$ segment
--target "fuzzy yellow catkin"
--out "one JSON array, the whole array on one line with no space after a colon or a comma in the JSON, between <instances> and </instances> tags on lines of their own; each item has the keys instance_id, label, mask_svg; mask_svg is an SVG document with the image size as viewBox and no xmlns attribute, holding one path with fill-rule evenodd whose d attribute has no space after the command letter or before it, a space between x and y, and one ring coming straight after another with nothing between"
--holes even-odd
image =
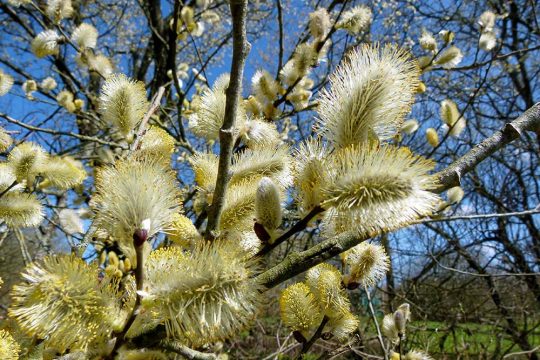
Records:
<instances>
[{"instance_id":1,"label":"fuzzy yellow catkin","mask_svg":"<svg viewBox=\"0 0 540 360\"><path fill-rule=\"evenodd\" d=\"M47 16L56 23L59 23L62 19L71 17L73 13L73 9L71 0L47 0L47 4L46 11Z\"/></svg>"},{"instance_id":2,"label":"fuzzy yellow catkin","mask_svg":"<svg viewBox=\"0 0 540 360\"><path fill-rule=\"evenodd\" d=\"M268 71L262 69L257 71L252 78L252 90L257 99L262 102L269 102L274 101L277 97L281 90L281 85L273 77Z\"/></svg>"},{"instance_id":3,"label":"fuzzy yellow catkin","mask_svg":"<svg viewBox=\"0 0 540 360\"><path fill-rule=\"evenodd\" d=\"M437 44L436 40L431 33L424 28L423 30L422 28L422 34L419 40L419 43L422 48L431 52L436 52L437 50Z\"/></svg>"},{"instance_id":4,"label":"fuzzy yellow catkin","mask_svg":"<svg viewBox=\"0 0 540 360\"><path fill-rule=\"evenodd\" d=\"M275 124L261 119L254 119L246 121L244 128L241 133L248 148L254 148L275 147L279 145L281 141L280 139L280 135L277 130Z\"/></svg>"},{"instance_id":5,"label":"fuzzy yellow catkin","mask_svg":"<svg viewBox=\"0 0 540 360\"><path fill-rule=\"evenodd\" d=\"M183 215L179 214L175 214L173 218L172 224L168 232L168 236L171 241L183 247L189 247L194 246L200 239L201 241L201 236L197 229L189 218Z\"/></svg>"},{"instance_id":6,"label":"fuzzy yellow catkin","mask_svg":"<svg viewBox=\"0 0 540 360\"><path fill-rule=\"evenodd\" d=\"M389 268L389 258L381 245L363 242L344 253L342 257L344 265L349 272L347 277L344 277L344 282L346 286L352 283L358 283L364 286L369 287L376 285L384 276Z\"/></svg>"},{"instance_id":7,"label":"fuzzy yellow catkin","mask_svg":"<svg viewBox=\"0 0 540 360\"><path fill-rule=\"evenodd\" d=\"M92 24L82 23L74 30L72 36L72 40L83 50L86 48L91 48L92 50L97 45L98 31Z\"/></svg>"},{"instance_id":8,"label":"fuzzy yellow catkin","mask_svg":"<svg viewBox=\"0 0 540 360\"><path fill-rule=\"evenodd\" d=\"M394 315L395 314L391 313L390 314L386 314L383 319L382 328L382 332L387 339L393 343L397 343L399 340L399 336L394 319Z\"/></svg>"},{"instance_id":9,"label":"fuzzy yellow catkin","mask_svg":"<svg viewBox=\"0 0 540 360\"><path fill-rule=\"evenodd\" d=\"M25 142L18 145L12 149L8 156L8 163L14 171L17 181L20 182L27 180L28 181L27 186L32 186L35 178L43 169L47 159L47 155L43 149L38 145L32 142Z\"/></svg>"},{"instance_id":10,"label":"fuzzy yellow catkin","mask_svg":"<svg viewBox=\"0 0 540 360\"><path fill-rule=\"evenodd\" d=\"M109 58L102 54L97 54L97 55L89 57L88 62L88 67L89 71L99 73L102 77L107 77L111 75L113 71L113 64Z\"/></svg>"},{"instance_id":11,"label":"fuzzy yellow catkin","mask_svg":"<svg viewBox=\"0 0 540 360\"><path fill-rule=\"evenodd\" d=\"M175 148L175 139L164 130L155 126L151 126L141 138L140 145L137 151L138 155L154 158L165 163L169 163Z\"/></svg>"},{"instance_id":12,"label":"fuzzy yellow catkin","mask_svg":"<svg viewBox=\"0 0 540 360\"><path fill-rule=\"evenodd\" d=\"M281 223L282 217L281 208L280 193L278 188L271 178L263 177L260 181L257 190L255 201L255 211L257 222L265 227L265 229L271 232L278 228Z\"/></svg>"},{"instance_id":13,"label":"fuzzy yellow catkin","mask_svg":"<svg viewBox=\"0 0 540 360\"><path fill-rule=\"evenodd\" d=\"M304 337L308 337L311 330L317 327L322 320L323 316L318 306L316 298L310 290L310 287L304 283L297 283L287 287L281 294L279 300L281 318L284 324L292 330L301 332Z\"/></svg>"},{"instance_id":14,"label":"fuzzy yellow catkin","mask_svg":"<svg viewBox=\"0 0 540 360\"><path fill-rule=\"evenodd\" d=\"M480 25L480 30L483 32L489 32L494 30L497 15L491 11L487 10L482 13L478 20L478 24Z\"/></svg>"},{"instance_id":15,"label":"fuzzy yellow catkin","mask_svg":"<svg viewBox=\"0 0 540 360\"><path fill-rule=\"evenodd\" d=\"M100 97L100 112L105 122L111 124L124 136L130 135L142 119L148 108L145 86L142 82L133 80L122 74L116 74L107 78L101 90Z\"/></svg>"},{"instance_id":16,"label":"fuzzy yellow catkin","mask_svg":"<svg viewBox=\"0 0 540 360\"><path fill-rule=\"evenodd\" d=\"M443 68L448 69L454 68L460 63L463 58L463 55L460 49L454 45L453 45L442 51L436 59L435 58L434 64L441 65Z\"/></svg>"},{"instance_id":17,"label":"fuzzy yellow catkin","mask_svg":"<svg viewBox=\"0 0 540 360\"><path fill-rule=\"evenodd\" d=\"M310 19L309 22L309 29L311 34L313 38L320 39L324 38L327 34L330 29L331 25L330 17L326 8L322 7L308 15Z\"/></svg>"},{"instance_id":18,"label":"fuzzy yellow catkin","mask_svg":"<svg viewBox=\"0 0 540 360\"><path fill-rule=\"evenodd\" d=\"M56 31L52 30L47 30L40 33L32 40L31 45L31 50L39 59L48 55L54 55L58 54L59 50L59 42L61 37Z\"/></svg>"},{"instance_id":19,"label":"fuzzy yellow catkin","mask_svg":"<svg viewBox=\"0 0 540 360\"><path fill-rule=\"evenodd\" d=\"M25 193L20 191L24 188L20 185L14 186L13 185L17 179L14 168L8 163L0 164L0 192L8 191L0 198L0 217L8 226L13 228L22 227L36 226L40 224L43 218L43 211L42 206L35 194ZM7 190L11 187L11 190Z\"/></svg>"},{"instance_id":20,"label":"fuzzy yellow catkin","mask_svg":"<svg viewBox=\"0 0 540 360\"><path fill-rule=\"evenodd\" d=\"M24 281L13 287L12 294L12 302L8 312L11 318L15 319L20 327L28 334L43 339L46 347L53 347L62 353L67 349L85 349L93 342L107 339L112 331L112 323L117 316L119 305L116 300L116 295L107 278L100 281L98 276L99 270L97 264L88 264L81 259L71 255L58 255L60 256L47 257L41 261L30 264L23 273Z\"/></svg>"},{"instance_id":21,"label":"fuzzy yellow catkin","mask_svg":"<svg viewBox=\"0 0 540 360\"><path fill-rule=\"evenodd\" d=\"M405 116L410 110L418 87L420 70L417 63L408 52L395 46L364 45L351 52L330 77L330 89L324 89L320 92L318 111L320 120L317 122L316 129L319 134L325 136L336 147L340 147L377 140L384 140L392 138L400 129Z\"/></svg>"},{"instance_id":22,"label":"fuzzy yellow catkin","mask_svg":"<svg viewBox=\"0 0 540 360\"><path fill-rule=\"evenodd\" d=\"M2 69L0 69L0 96L4 96L5 95L9 92L13 85L13 78L8 74L4 73Z\"/></svg>"},{"instance_id":23,"label":"fuzzy yellow catkin","mask_svg":"<svg viewBox=\"0 0 540 360\"><path fill-rule=\"evenodd\" d=\"M407 134L411 134L415 132L419 127L418 121L414 119L412 119L404 122L402 126L401 131Z\"/></svg>"},{"instance_id":24,"label":"fuzzy yellow catkin","mask_svg":"<svg viewBox=\"0 0 540 360\"><path fill-rule=\"evenodd\" d=\"M18 360L19 358L20 346L10 333L3 329L0 332L0 358L4 360Z\"/></svg>"},{"instance_id":25,"label":"fuzzy yellow catkin","mask_svg":"<svg viewBox=\"0 0 540 360\"><path fill-rule=\"evenodd\" d=\"M63 190L66 190L82 184L87 175L87 174L82 163L68 156L63 157L53 156L54 157L49 157L43 167L42 174L44 178L43 182L39 184L41 188L52 187Z\"/></svg>"},{"instance_id":26,"label":"fuzzy yellow catkin","mask_svg":"<svg viewBox=\"0 0 540 360\"><path fill-rule=\"evenodd\" d=\"M367 31L372 20L372 13L371 9L364 5L360 5L352 8L342 14L341 20L337 23L336 27L347 31L352 35L356 35L361 32Z\"/></svg>"},{"instance_id":27,"label":"fuzzy yellow catkin","mask_svg":"<svg viewBox=\"0 0 540 360\"><path fill-rule=\"evenodd\" d=\"M349 335L358 329L359 321L357 317L349 311L345 311L339 316L332 319L328 322L328 327L330 331L335 337L338 341L343 341L347 339Z\"/></svg>"},{"instance_id":28,"label":"fuzzy yellow catkin","mask_svg":"<svg viewBox=\"0 0 540 360\"><path fill-rule=\"evenodd\" d=\"M458 186L450 188L447 192L447 196L449 204L455 204L460 203L464 196L464 192L462 188Z\"/></svg>"},{"instance_id":29,"label":"fuzzy yellow catkin","mask_svg":"<svg viewBox=\"0 0 540 360\"><path fill-rule=\"evenodd\" d=\"M460 116L460 113L455 102L451 101L453 100L446 99L441 102L440 109L440 115L443 122L449 126L451 126L455 124L458 120Z\"/></svg>"},{"instance_id":30,"label":"fuzzy yellow catkin","mask_svg":"<svg viewBox=\"0 0 540 360\"><path fill-rule=\"evenodd\" d=\"M190 252L185 252L179 247L162 248L152 252L145 263L145 292L141 302L142 312L134 324L133 333L152 320L152 314L159 314L159 322L164 323L168 334L173 336L189 346L196 346L226 339L237 334L253 321L261 306L261 285L256 282L253 277L257 268L256 260L247 258L244 251L238 245L228 241L215 240L211 243L200 244Z\"/></svg>"},{"instance_id":31,"label":"fuzzy yellow catkin","mask_svg":"<svg viewBox=\"0 0 540 360\"><path fill-rule=\"evenodd\" d=\"M173 216L181 205L180 200L180 191L177 186L176 177L173 171L154 159L144 158L130 158L117 161L114 165L101 168L96 175L96 191L94 198L95 223L105 229L120 242L126 244L132 244L132 237L135 231L140 228L143 221L149 221L148 238L168 228L173 220Z\"/></svg>"},{"instance_id":32,"label":"fuzzy yellow catkin","mask_svg":"<svg viewBox=\"0 0 540 360\"><path fill-rule=\"evenodd\" d=\"M29 79L23 83L22 88L25 93L27 98L31 100L33 99L33 95L32 95L37 89L37 84L35 80Z\"/></svg>"},{"instance_id":33,"label":"fuzzy yellow catkin","mask_svg":"<svg viewBox=\"0 0 540 360\"><path fill-rule=\"evenodd\" d=\"M495 47L497 43L497 39L495 33L491 31L487 31L482 33L479 39L479 48L485 51L490 51Z\"/></svg>"},{"instance_id":34,"label":"fuzzy yellow catkin","mask_svg":"<svg viewBox=\"0 0 540 360\"><path fill-rule=\"evenodd\" d=\"M13 140L10 135L6 132L6 130L1 127L0 128L0 153L4 152L13 144Z\"/></svg>"},{"instance_id":35,"label":"fuzzy yellow catkin","mask_svg":"<svg viewBox=\"0 0 540 360\"><path fill-rule=\"evenodd\" d=\"M57 87L57 83L55 79L51 77L46 77L40 84L41 88L46 92L53 90Z\"/></svg>"},{"instance_id":36,"label":"fuzzy yellow catkin","mask_svg":"<svg viewBox=\"0 0 540 360\"><path fill-rule=\"evenodd\" d=\"M429 144L433 147L435 147L439 145L439 138L437 132L434 128L428 128L426 131L426 139Z\"/></svg>"}]
</instances>

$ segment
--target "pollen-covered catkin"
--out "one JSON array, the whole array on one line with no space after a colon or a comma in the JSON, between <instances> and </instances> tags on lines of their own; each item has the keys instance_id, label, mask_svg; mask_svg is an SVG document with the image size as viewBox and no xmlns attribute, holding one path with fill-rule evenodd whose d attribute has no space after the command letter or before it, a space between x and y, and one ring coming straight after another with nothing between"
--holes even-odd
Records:
<instances>
[{"instance_id":1,"label":"pollen-covered catkin","mask_svg":"<svg viewBox=\"0 0 540 360\"><path fill-rule=\"evenodd\" d=\"M260 181L257 190L255 202L255 210L257 222L265 227L269 231L271 232L279 227L282 218L281 209L280 192L276 184L272 180L271 178L263 177Z\"/></svg>"},{"instance_id":2,"label":"pollen-covered catkin","mask_svg":"<svg viewBox=\"0 0 540 360\"><path fill-rule=\"evenodd\" d=\"M101 90L100 99L100 111L105 122L112 124L122 135L126 136L133 132L133 131L142 119L148 108L148 103L144 83L132 80L122 74L116 74L107 78Z\"/></svg>"}]
</instances>

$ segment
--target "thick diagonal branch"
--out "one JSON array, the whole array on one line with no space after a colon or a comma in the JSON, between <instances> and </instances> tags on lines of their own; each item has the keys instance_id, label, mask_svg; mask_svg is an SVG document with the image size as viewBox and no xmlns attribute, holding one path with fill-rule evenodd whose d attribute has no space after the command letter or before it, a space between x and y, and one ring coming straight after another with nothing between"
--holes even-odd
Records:
<instances>
[{"instance_id":1,"label":"thick diagonal branch","mask_svg":"<svg viewBox=\"0 0 540 360\"><path fill-rule=\"evenodd\" d=\"M540 130L540 103L537 103L523 114L513 121L506 124L502 129L472 148L469 152L445 169L436 174L441 184L434 192L441 192L451 187L458 185L462 176L472 170L482 161L512 141L517 139L527 130L538 134ZM352 232L346 232L337 236L327 239L305 251L290 254L280 263L261 274L257 278L266 288L271 288L307 270L312 267L345 251L367 239Z\"/></svg>"},{"instance_id":2,"label":"thick diagonal branch","mask_svg":"<svg viewBox=\"0 0 540 360\"><path fill-rule=\"evenodd\" d=\"M472 148L469 152L457 160L445 169L436 174L441 185L434 192L441 192L449 188L459 185L463 175L471 171L482 161L509 143L519 138L525 131L540 132L540 102L534 105L512 122L506 123L504 127Z\"/></svg>"},{"instance_id":3,"label":"thick diagonal branch","mask_svg":"<svg viewBox=\"0 0 540 360\"><path fill-rule=\"evenodd\" d=\"M229 85L226 91L226 100L224 121L219 133L220 145L218 172L212 204L209 209L208 223L206 230L206 238L213 238L213 234L218 225L230 176L229 171L234 143L234 133L235 121L238 111L237 111L241 95L243 75L245 60L249 51L246 36L246 24L247 0L231 0L230 5L233 27L233 53Z\"/></svg>"}]
</instances>

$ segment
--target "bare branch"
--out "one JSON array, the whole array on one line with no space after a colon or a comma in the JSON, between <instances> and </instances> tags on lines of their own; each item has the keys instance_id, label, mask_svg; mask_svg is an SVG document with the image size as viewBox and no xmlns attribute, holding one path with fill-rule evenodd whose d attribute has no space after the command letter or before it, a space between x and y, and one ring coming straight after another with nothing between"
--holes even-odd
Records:
<instances>
[{"instance_id":1,"label":"bare branch","mask_svg":"<svg viewBox=\"0 0 540 360\"><path fill-rule=\"evenodd\" d=\"M233 27L233 54L231 68L231 73L229 85L226 91L226 101L224 121L219 133L220 143L220 150L218 172L212 205L210 206L206 234L206 238L213 238L213 233L218 226L221 213L224 203L224 199L230 176L229 171L234 143L234 129L242 84L245 60L249 51L249 47L246 38L246 26L247 0L231 0L230 5Z\"/></svg>"},{"instance_id":2,"label":"bare branch","mask_svg":"<svg viewBox=\"0 0 540 360\"><path fill-rule=\"evenodd\" d=\"M449 188L460 185L462 176L474 169L482 161L509 143L517 139L526 131L532 131L536 132L540 131L540 103L537 103L512 122L507 123L502 129L475 146L466 154L446 168L435 175L439 178L440 186L433 191L439 193Z\"/></svg>"}]
</instances>

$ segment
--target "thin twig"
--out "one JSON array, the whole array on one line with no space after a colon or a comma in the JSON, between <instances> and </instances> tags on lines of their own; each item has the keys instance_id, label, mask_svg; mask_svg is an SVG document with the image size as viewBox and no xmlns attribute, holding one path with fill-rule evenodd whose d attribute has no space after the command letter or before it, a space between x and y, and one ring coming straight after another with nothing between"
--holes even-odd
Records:
<instances>
[{"instance_id":1,"label":"thin twig","mask_svg":"<svg viewBox=\"0 0 540 360\"><path fill-rule=\"evenodd\" d=\"M311 220L313 218L320 213L324 211L323 207L316 206L303 218L292 226L291 228L280 236L273 242L268 244L259 251L255 256L263 256L271 251L276 247L288 239L295 234L305 229Z\"/></svg>"},{"instance_id":2,"label":"thin twig","mask_svg":"<svg viewBox=\"0 0 540 360\"><path fill-rule=\"evenodd\" d=\"M26 124L11 117L5 114L0 113L0 117L4 118L8 122L15 124L29 130L34 131L46 133L59 136L68 136L76 138L83 141L93 142L112 147L125 148L125 146L118 143L104 140L94 137L69 132L53 130L52 129L36 127L31 125Z\"/></svg>"},{"instance_id":3,"label":"thin twig","mask_svg":"<svg viewBox=\"0 0 540 360\"><path fill-rule=\"evenodd\" d=\"M364 287L365 292L368 300L368 303L371 315L375 325L377 333L377 338L382 349L384 353L384 360L388 360L388 352L384 343L384 342L380 328L373 306L370 293L368 288Z\"/></svg>"},{"instance_id":4,"label":"thin twig","mask_svg":"<svg viewBox=\"0 0 540 360\"><path fill-rule=\"evenodd\" d=\"M329 320L328 316L324 316L319 326L316 331L313 335L308 341L304 343L300 352L298 356L297 355L297 359L301 358L303 354L307 353L309 350L313 345L321 336L324 329Z\"/></svg>"},{"instance_id":5,"label":"thin twig","mask_svg":"<svg viewBox=\"0 0 540 360\"><path fill-rule=\"evenodd\" d=\"M186 346L178 342L168 340L164 340L159 343L159 345L161 348L177 353L188 359L199 360L214 360L218 358L215 354L209 353L205 353L197 351Z\"/></svg>"},{"instance_id":6,"label":"thin twig","mask_svg":"<svg viewBox=\"0 0 540 360\"><path fill-rule=\"evenodd\" d=\"M153 97L151 105L148 110L141 122L135 139L130 148L131 151L138 148L141 138L144 134L146 130L147 124L150 118L159 106L160 103L165 91L165 87L159 87L157 94Z\"/></svg>"},{"instance_id":7,"label":"thin twig","mask_svg":"<svg viewBox=\"0 0 540 360\"><path fill-rule=\"evenodd\" d=\"M411 224L429 223L438 222L443 222L463 220L473 220L482 219L497 218L518 217L530 215L540 214L540 209L533 209L519 212L499 213L484 214L468 215L462 215L454 216L439 218L429 218L418 220Z\"/></svg>"}]
</instances>

